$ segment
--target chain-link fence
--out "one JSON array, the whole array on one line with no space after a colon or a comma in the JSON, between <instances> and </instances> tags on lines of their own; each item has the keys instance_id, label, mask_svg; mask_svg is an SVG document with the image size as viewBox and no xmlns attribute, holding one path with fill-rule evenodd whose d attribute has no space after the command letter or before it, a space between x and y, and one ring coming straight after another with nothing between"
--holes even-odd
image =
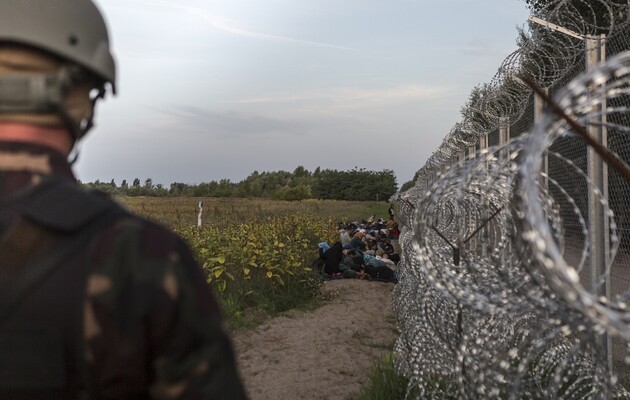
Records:
<instances>
[{"instance_id":1,"label":"chain-link fence","mask_svg":"<svg viewBox=\"0 0 630 400\"><path fill-rule=\"evenodd\" d=\"M630 171L624 163L630 162L630 52L630 3L626 0L555 0L536 10L527 28L519 33L519 49L507 57L491 81L474 89L462 113L462 121L455 125L416 176L415 186L399 197L402 257L399 282L393 295L401 335L396 345L398 370L410 378L409 394L417 398L526 399L630 398L630 311L626 311L630 288Z\"/></svg>"}]
</instances>

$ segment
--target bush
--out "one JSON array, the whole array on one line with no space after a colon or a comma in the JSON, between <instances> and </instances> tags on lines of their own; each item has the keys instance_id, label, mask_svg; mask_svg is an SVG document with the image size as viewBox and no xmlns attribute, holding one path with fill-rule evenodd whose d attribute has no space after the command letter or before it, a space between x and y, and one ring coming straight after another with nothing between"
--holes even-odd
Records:
<instances>
[{"instance_id":1,"label":"bush","mask_svg":"<svg viewBox=\"0 0 630 400\"><path fill-rule=\"evenodd\" d=\"M318 295L321 288L321 278L315 275L309 266L316 256L317 242L332 240L337 234L332 221L310 216L298 214L295 215L263 218L249 223L229 224L223 228L206 226L201 229L190 227L177 230L188 243L196 254L206 274L208 283L218 292L226 318L230 324L241 325L247 311L255 307L257 313L263 312L273 315L290 309L303 307L311 303Z\"/></svg>"}]
</instances>

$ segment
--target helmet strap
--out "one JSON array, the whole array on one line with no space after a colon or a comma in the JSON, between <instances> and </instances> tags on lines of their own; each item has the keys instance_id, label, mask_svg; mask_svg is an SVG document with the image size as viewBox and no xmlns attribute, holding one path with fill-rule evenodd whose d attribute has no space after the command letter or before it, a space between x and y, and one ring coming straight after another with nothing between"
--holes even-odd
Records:
<instances>
[{"instance_id":1,"label":"helmet strap","mask_svg":"<svg viewBox=\"0 0 630 400\"><path fill-rule=\"evenodd\" d=\"M74 165L78 160L80 152L80 141L76 140L78 141L75 141L74 145L69 155L67 160L70 166L74 166Z\"/></svg>"}]
</instances>

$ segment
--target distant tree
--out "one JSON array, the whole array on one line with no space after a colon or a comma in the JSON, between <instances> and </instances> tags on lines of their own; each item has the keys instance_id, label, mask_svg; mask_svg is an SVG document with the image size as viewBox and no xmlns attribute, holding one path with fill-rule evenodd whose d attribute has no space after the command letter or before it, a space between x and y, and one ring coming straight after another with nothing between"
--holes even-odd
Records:
<instances>
[{"instance_id":1,"label":"distant tree","mask_svg":"<svg viewBox=\"0 0 630 400\"><path fill-rule=\"evenodd\" d=\"M358 200L362 201L373 200L385 200L393 195L397 190L396 180L392 170L384 170L380 172L369 171L364 169L359 169L355 169L348 171L326 170L320 171L319 178L313 182L313 196L324 199L351 200Z\"/></svg>"},{"instance_id":2,"label":"distant tree","mask_svg":"<svg viewBox=\"0 0 630 400\"><path fill-rule=\"evenodd\" d=\"M170 184L169 193L171 195L180 196L184 194L185 194L186 190L189 186L184 183L179 182L175 182Z\"/></svg>"},{"instance_id":3,"label":"distant tree","mask_svg":"<svg viewBox=\"0 0 630 400\"><path fill-rule=\"evenodd\" d=\"M310 176L310 172L300 165L301 166L296 167L294 171L293 170L293 175L295 178L306 177Z\"/></svg>"},{"instance_id":4,"label":"distant tree","mask_svg":"<svg viewBox=\"0 0 630 400\"><path fill-rule=\"evenodd\" d=\"M161 184L154 185L152 178L147 178L141 187L140 178L135 178L129 188L126 180L122 181L121 185L118 189L113 178L110 183L101 183L98 179L93 183L86 183L82 185L89 189L95 189L117 194L132 196L184 196L207 197L263 197L294 201L313 197L327 199L352 200L387 200L396 190L396 180L392 170L385 170L378 172L355 168L351 171L323 170L319 168L312 174L302 166L298 166L293 172L281 171L260 173L256 170L245 179L237 183L233 183L228 179L222 179L218 181L203 182L196 185L174 182L167 189Z\"/></svg>"},{"instance_id":5,"label":"distant tree","mask_svg":"<svg viewBox=\"0 0 630 400\"><path fill-rule=\"evenodd\" d=\"M152 196L163 197L168 195L168 191L162 184L158 184L154 186L154 188L151 194Z\"/></svg>"},{"instance_id":6,"label":"distant tree","mask_svg":"<svg viewBox=\"0 0 630 400\"><path fill-rule=\"evenodd\" d=\"M377 199L381 201L385 201L389 199L398 189L395 175L392 170L383 170L374 174L375 182L374 193Z\"/></svg>"},{"instance_id":7,"label":"distant tree","mask_svg":"<svg viewBox=\"0 0 630 400\"><path fill-rule=\"evenodd\" d=\"M403 192L404 192L410 189L414 186L415 182L416 181L411 180L406 182L401 186L400 191Z\"/></svg>"},{"instance_id":8,"label":"distant tree","mask_svg":"<svg viewBox=\"0 0 630 400\"><path fill-rule=\"evenodd\" d=\"M218 185L215 197L231 197L233 194L233 186L234 186L229 179L221 179L218 184Z\"/></svg>"},{"instance_id":9,"label":"distant tree","mask_svg":"<svg viewBox=\"0 0 630 400\"><path fill-rule=\"evenodd\" d=\"M410 181L406 182L401 186L400 191L403 192L404 192L412 188L417 180L419 176L420 171L416 171L413 178Z\"/></svg>"},{"instance_id":10,"label":"distant tree","mask_svg":"<svg viewBox=\"0 0 630 400\"><path fill-rule=\"evenodd\" d=\"M278 200L297 201L309 198L311 197L310 187L306 186L301 186L291 187L285 186L280 188L274 193L273 198Z\"/></svg>"}]
</instances>

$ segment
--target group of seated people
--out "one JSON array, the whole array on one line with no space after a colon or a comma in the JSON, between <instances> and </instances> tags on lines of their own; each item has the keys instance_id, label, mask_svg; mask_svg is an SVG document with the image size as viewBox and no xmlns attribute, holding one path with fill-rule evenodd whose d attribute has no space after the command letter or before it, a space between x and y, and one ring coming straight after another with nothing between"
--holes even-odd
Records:
<instances>
[{"instance_id":1,"label":"group of seated people","mask_svg":"<svg viewBox=\"0 0 630 400\"><path fill-rule=\"evenodd\" d=\"M400 258L391 242L390 237L395 236L397 240L398 232L394 231L390 220L389 228L384 220L380 219L375 221L347 224L340 229L340 236L338 241L331 245L325 242L319 243L319 257L314 263L314 267L331 279L348 278L368 279L384 281L397 282L396 267Z\"/></svg>"}]
</instances>

